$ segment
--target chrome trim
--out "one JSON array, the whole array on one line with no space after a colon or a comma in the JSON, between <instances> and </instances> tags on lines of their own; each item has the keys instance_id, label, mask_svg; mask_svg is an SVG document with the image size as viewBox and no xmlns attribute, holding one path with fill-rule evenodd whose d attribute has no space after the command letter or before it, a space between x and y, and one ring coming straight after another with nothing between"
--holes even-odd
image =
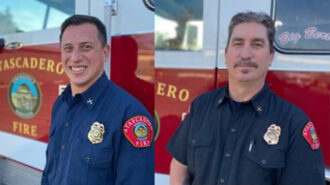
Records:
<instances>
[{"instance_id":1,"label":"chrome trim","mask_svg":"<svg viewBox=\"0 0 330 185\"><path fill-rule=\"evenodd\" d=\"M5 48L8 50L16 50L22 47L24 45L22 43L18 42L11 42L7 44L6 43Z\"/></svg>"}]
</instances>

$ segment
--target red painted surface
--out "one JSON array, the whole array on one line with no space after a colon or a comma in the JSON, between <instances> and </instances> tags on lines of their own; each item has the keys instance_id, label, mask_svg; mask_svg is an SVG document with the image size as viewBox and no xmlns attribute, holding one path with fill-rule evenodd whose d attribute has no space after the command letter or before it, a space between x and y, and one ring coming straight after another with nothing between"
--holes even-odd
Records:
<instances>
[{"instance_id":1,"label":"red painted surface","mask_svg":"<svg viewBox=\"0 0 330 185\"><path fill-rule=\"evenodd\" d=\"M112 37L111 58L111 80L122 87L129 92L143 103L151 114L155 113L154 112L154 36L153 33L125 36Z\"/></svg>"},{"instance_id":2,"label":"red painted surface","mask_svg":"<svg viewBox=\"0 0 330 185\"><path fill-rule=\"evenodd\" d=\"M171 158L165 147L168 141L181 122L183 114L187 112L191 102L194 98L205 91L214 89L215 79L214 70L191 70L181 69L183 70L175 69L155 69L155 76L156 81L155 86L156 90L155 97L155 107L160 119L160 129L159 135L156 141L155 154L155 171L159 173L169 173L169 166ZM188 100L183 92L189 92ZM180 91L181 93L181 99L180 96ZM175 93L170 93L175 91Z\"/></svg>"},{"instance_id":3,"label":"red painted surface","mask_svg":"<svg viewBox=\"0 0 330 185\"><path fill-rule=\"evenodd\" d=\"M53 104L59 93L59 85L64 85L68 83L68 81L64 73L57 74L55 68L60 62L59 44L49 44L47 45L43 45L28 47L24 47L20 49L12 51L2 49L0 53L1 68L0 73L0 130L22 136L46 142L48 141L48 133L50 122L51 109ZM19 74L22 73L27 73L35 78L41 88L42 100L40 110L35 116L29 119L23 119L14 114L9 105L8 94L8 85L15 75ZM35 126L37 129L37 135L35 136L26 132L19 132L19 130L14 131L13 126L13 121L25 124L25 127ZM23 59L26 58L30 61L32 57L38 59L38 67L33 69L29 68L23 67ZM11 64L11 69L5 69L4 65L5 61L9 61L18 57L22 58L21 62ZM54 72L52 72L51 67L47 68L47 61L51 59L54 63ZM46 63L44 65L39 63ZM44 61L46 62L39 62Z\"/></svg>"}]
</instances>

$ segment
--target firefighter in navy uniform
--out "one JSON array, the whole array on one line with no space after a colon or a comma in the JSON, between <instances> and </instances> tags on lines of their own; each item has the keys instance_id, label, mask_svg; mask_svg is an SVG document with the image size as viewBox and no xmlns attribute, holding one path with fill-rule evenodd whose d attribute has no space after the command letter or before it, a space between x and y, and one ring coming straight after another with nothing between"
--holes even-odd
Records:
<instances>
[{"instance_id":1,"label":"firefighter in navy uniform","mask_svg":"<svg viewBox=\"0 0 330 185\"><path fill-rule=\"evenodd\" d=\"M170 168L170 183L177 185L183 184L204 185L228 184L233 185L245 184L250 185L262 185L273 184L308 185L325 184L324 167L322 154L319 141L313 124L303 111L275 94L269 88L265 80L268 69L272 62L274 55L273 43L275 32L274 24L270 17L264 13L247 12L235 14L231 21L229 29L229 35L225 54L228 73L228 84L224 87L202 94L193 101L188 115L174 134L167 146L168 150L173 157Z\"/></svg>"},{"instance_id":2,"label":"firefighter in navy uniform","mask_svg":"<svg viewBox=\"0 0 330 185\"><path fill-rule=\"evenodd\" d=\"M142 104L115 84L108 80L103 70L104 63L109 55L109 48L106 44L106 31L104 26L97 18L83 15L73 15L62 24L60 38L62 63L70 82L68 86L56 101L53 107L49 137L50 137L46 153L47 159L42 178L41 185L111 185L133 185L154 185L154 161L153 122L152 116L148 113Z\"/></svg>"}]
</instances>

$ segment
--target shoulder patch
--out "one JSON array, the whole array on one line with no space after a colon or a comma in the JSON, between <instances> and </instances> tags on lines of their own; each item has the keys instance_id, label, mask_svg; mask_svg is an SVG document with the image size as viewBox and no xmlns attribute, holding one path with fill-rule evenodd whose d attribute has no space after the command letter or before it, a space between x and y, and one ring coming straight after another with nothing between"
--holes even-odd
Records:
<instances>
[{"instance_id":1,"label":"shoulder patch","mask_svg":"<svg viewBox=\"0 0 330 185\"><path fill-rule=\"evenodd\" d=\"M310 146L313 150L318 149L319 149L320 145L320 142L316 133L316 132L315 128L312 122L308 122L305 126L302 133L305 139L306 139Z\"/></svg>"},{"instance_id":2,"label":"shoulder patch","mask_svg":"<svg viewBox=\"0 0 330 185\"><path fill-rule=\"evenodd\" d=\"M143 116L135 116L126 121L123 127L123 133L130 143L135 147L141 148L144 147L149 147L151 144L153 137L153 129L152 125L150 121L147 117Z\"/></svg>"}]
</instances>

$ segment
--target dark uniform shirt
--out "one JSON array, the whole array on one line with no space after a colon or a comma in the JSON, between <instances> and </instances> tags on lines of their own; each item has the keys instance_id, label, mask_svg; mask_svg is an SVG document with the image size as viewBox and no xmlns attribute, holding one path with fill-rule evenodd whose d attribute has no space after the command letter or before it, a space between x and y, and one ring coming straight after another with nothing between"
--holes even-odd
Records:
<instances>
[{"instance_id":1,"label":"dark uniform shirt","mask_svg":"<svg viewBox=\"0 0 330 185\"><path fill-rule=\"evenodd\" d=\"M70 85L68 86L55 102L52 112L52 121L49 136L50 137L46 154L47 158L46 166L42 178L42 185L138 185L150 185L154 184L154 146L153 141L149 147L138 148L133 146L123 133L123 126L126 121L135 116L145 116L153 123L151 115L146 110L136 99L107 79L104 73L89 89L82 93L72 97ZM105 132L100 143L93 144L88 137L92 125L97 122L103 124ZM100 132L96 132L96 136L100 139L97 135Z\"/></svg>"},{"instance_id":2,"label":"dark uniform shirt","mask_svg":"<svg viewBox=\"0 0 330 185\"><path fill-rule=\"evenodd\" d=\"M322 154L320 149L312 149L309 143L304 137L302 133L306 124L310 122L307 116L297 107L289 103L270 91L269 87L266 83L262 90L250 101L242 103L235 102L230 99L227 86L210 92L205 93L195 99L191 105L190 112L173 136L167 146L168 150L173 157L181 163L188 166L191 184L196 185L220 185L224 184L237 185L241 184L254 185L283 184L293 185L297 184L301 185L305 184L308 185L325 184L324 169ZM272 145L266 143L264 135L273 123L281 129L278 142ZM314 144L318 144L316 140Z\"/></svg>"}]
</instances>

